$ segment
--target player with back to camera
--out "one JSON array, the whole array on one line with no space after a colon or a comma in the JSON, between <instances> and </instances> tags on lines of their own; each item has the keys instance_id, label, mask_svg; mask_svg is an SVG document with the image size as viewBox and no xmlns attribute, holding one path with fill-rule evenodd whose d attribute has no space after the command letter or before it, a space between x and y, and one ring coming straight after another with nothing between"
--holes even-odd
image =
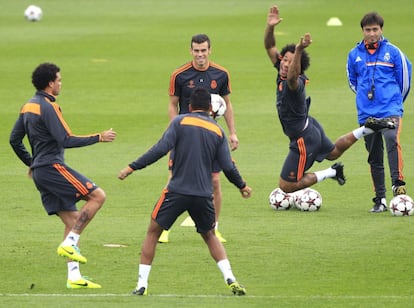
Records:
<instances>
[{"instance_id":1,"label":"player with back to camera","mask_svg":"<svg viewBox=\"0 0 414 308\"><path fill-rule=\"evenodd\" d=\"M35 95L21 108L19 116L12 130L10 137L10 143L16 154L23 163L29 167L29 175L33 180L40 194L44 208L49 215L57 215L62 221L65 226L64 233L64 241L58 246L57 253L69 259L67 265L68 271L67 288L101 288L101 286L86 279L80 274L79 263L86 263L86 258L80 253L79 244L80 235L104 203L106 196L104 191L83 175L66 165L64 159L64 149L87 146L100 142L112 142L117 135L112 129L86 136L78 136L73 134L63 118L60 107L56 102L56 96L60 95L62 80L59 66L51 63L42 63L32 72L32 82L36 90ZM32 156L27 150L23 142L26 135L32 149ZM77 210L76 203L81 200L87 201L79 211Z\"/></svg>"},{"instance_id":2,"label":"player with back to camera","mask_svg":"<svg viewBox=\"0 0 414 308\"><path fill-rule=\"evenodd\" d=\"M368 152L368 160L375 193L373 200L374 204L370 212L377 213L387 211L386 192L384 166L384 141L385 141L393 195L406 194L406 184L404 180L402 150L400 142L400 136L402 128L402 118L404 110L404 102L410 90L411 82L411 63L401 50L383 37L382 32L384 20L377 12L371 12L364 15L360 22L363 38L348 54L347 65L347 75L350 88L356 95L356 106L359 123L364 123L368 117L391 117L397 129L380 131L364 137L366 148Z\"/></svg>"},{"instance_id":3,"label":"player with back to camera","mask_svg":"<svg viewBox=\"0 0 414 308\"><path fill-rule=\"evenodd\" d=\"M123 180L134 171L142 169L158 160L174 148L175 152L172 168L172 176L167 186L163 191L152 212L151 219L146 236L142 245L137 285L133 295L147 295L148 289L148 278L152 265L158 240L162 231L168 229L183 212L186 210L195 223L196 229L207 245L211 255L222 273L227 285L235 295L245 295L246 289L238 283L232 271L224 246L219 240L214 231L215 211L212 201L213 188L211 178L211 172L215 159L229 181L238 187L243 198L249 198L251 194L251 189L242 179L237 168L231 158L227 141L224 131L209 115L211 108L211 97L207 89L197 87L192 92L190 99L190 113L183 114L174 118L160 140L150 149L136 160L120 171L118 178Z\"/></svg>"},{"instance_id":4,"label":"player with back to camera","mask_svg":"<svg viewBox=\"0 0 414 308\"><path fill-rule=\"evenodd\" d=\"M217 94L223 97L226 104L226 110L224 117L229 133L230 146L232 151L237 150L239 141L237 137L234 120L232 104L230 100L231 87L229 73L225 68L209 60L209 56L211 53L211 43L209 37L205 34L197 34L192 37L190 45L190 50L193 60L181 66L172 73L170 80L169 93L170 97L168 110L170 121L179 114L189 113L189 99L192 92L197 85L207 89L212 94ZM222 194L220 182L220 169L217 164L214 164L212 173L214 201L216 216L215 232L221 242L227 242L218 229L218 222L222 205ZM159 242L165 243L169 241L169 230L165 230L161 235Z\"/></svg>"},{"instance_id":5,"label":"player with back to camera","mask_svg":"<svg viewBox=\"0 0 414 308\"><path fill-rule=\"evenodd\" d=\"M272 6L268 15L264 38L264 45L270 60L278 72L276 83L277 96L276 105L280 122L284 133L290 139L289 151L281 171L279 182L279 187L285 192L293 192L313 185L328 178L334 179L341 185L345 184L344 167L339 161L327 169L314 172L305 172L312 166L315 161L321 162L325 159L330 160L336 160L351 146L362 137L384 129L394 129L394 123L389 119L368 118L364 125L342 136L334 144L328 138L319 122L309 115L310 97L306 98L305 85L309 82L304 73L310 64L309 54L305 50L312 42L311 36L308 32L301 38L297 44L288 44L279 52L276 46L276 40L273 28L283 20L279 16L279 10L277 6Z\"/></svg>"}]
</instances>

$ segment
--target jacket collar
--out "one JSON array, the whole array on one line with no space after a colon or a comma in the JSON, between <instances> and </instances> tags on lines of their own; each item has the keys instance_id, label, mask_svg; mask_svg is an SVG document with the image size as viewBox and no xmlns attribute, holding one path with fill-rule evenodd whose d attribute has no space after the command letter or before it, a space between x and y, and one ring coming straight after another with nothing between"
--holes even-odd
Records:
<instances>
[{"instance_id":1,"label":"jacket collar","mask_svg":"<svg viewBox=\"0 0 414 308\"><path fill-rule=\"evenodd\" d=\"M44 91L38 91L37 90L36 95L38 95L42 96L46 98L52 102L55 102L56 101L56 97L47 93Z\"/></svg>"}]
</instances>

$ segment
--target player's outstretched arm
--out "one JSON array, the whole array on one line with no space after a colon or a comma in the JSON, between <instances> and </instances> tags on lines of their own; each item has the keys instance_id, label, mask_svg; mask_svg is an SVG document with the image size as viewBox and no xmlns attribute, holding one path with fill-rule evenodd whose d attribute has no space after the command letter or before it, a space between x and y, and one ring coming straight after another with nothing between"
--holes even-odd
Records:
<instances>
[{"instance_id":1,"label":"player's outstretched arm","mask_svg":"<svg viewBox=\"0 0 414 308\"><path fill-rule=\"evenodd\" d=\"M289 67L287 75L287 79L288 87L292 90L296 90L298 86L298 78L302 71L301 64L302 53L304 49L308 47L312 42L311 36L310 33L304 33L306 34L302 37L301 37L299 42L296 46L295 51L291 65Z\"/></svg>"},{"instance_id":2,"label":"player's outstretched arm","mask_svg":"<svg viewBox=\"0 0 414 308\"><path fill-rule=\"evenodd\" d=\"M264 46L267 52L268 56L271 61L271 62L275 64L279 55L278 48L277 50L276 43L276 38L274 32L274 27L281 22L284 19L279 17L279 10L277 6L272 6L268 14L264 37Z\"/></svg>"}]
</instances>

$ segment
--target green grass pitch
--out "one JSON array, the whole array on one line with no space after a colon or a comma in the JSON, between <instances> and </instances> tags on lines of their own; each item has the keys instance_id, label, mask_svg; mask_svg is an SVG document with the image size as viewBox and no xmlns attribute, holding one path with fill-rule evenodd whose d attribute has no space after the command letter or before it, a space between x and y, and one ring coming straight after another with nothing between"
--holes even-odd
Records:
<instances>
[{"instance_id":1,"label":"green grass pitch","mask_svg":"<svg viewBox=\"0 0 414 308\"><path fill-rule=\"evenodd\" d=\"M1 236L0 255L0 306L7 307L119 307L130 306L159 307L407 307L413 304L414 267L412 262L414 222L412 217L393 217L388 213L374 215L369 213L373 191L363 142L359 142L341 158L348 181L342 188L330 179L315 186L324 198L320 212L304 213L296 211L274 212L268 206L268 193L276 187L288 144L277 119L275 108L275 73L263 47L263 35L268 9L274 2L261 0L214 0L201 2L185 0L106 0L36 1L44 11L43 21L31 23L24 20L23 11L32 1L0 0L0 93L2 99L0 129ZM221 275L203 242L192 227L180 227L183 215L173 227L168 244L159 245L150 278L149 297L138 298L129 295L136 283L140 247L148 225L150 212L168 177L166 158L122 182L117 179L118 171L155 143L167 125L168 85L170 73L177 67L190 59L189 47L191 35L206 32L212 40L212 59L230 70L233 91L232 98L240 147L232 154L244 178L254 190L252 199L242 200L237 190L223 178L223 208L220 221L220 230L228 241L225 245L235 274L249 293L244 297L234 297L226 288ZM66 261L56 255L56 248L63 236L63 226L58 218L46 216L34 185L26 176L27 168L16 158L8 144L8 137L21 105L34 93L29 76L36 65L46 61L54 62L62 68L63 88L58 101L69 125L75 134L86 134L112 128L119 134L116 142L65 151L68 164L91 178L107 192L107 202L82 235L82 251L89 259L80 269L104 287L99 290L66 290ZM307 31L312 34L309 94L312 98L311 114L317 117L333 140L357 126L354 96L348 87L345 72L346 54L361 38L360 19L367 11L376 10L385 18L384 35L401 48L414 62L414 43L411 37L414 8L410 0L378 1L301 0L297 1L280 0L278 4L284 21L277 28L279 46L296 41ZM402 141L408 192L414 196L414 147L411 134L414 128L414 93L406 101ZM338 17L344 24L339 27L326 27L329 17ZM312 170L326 168L333 163L328 161L315 165ZM124 244L124 248L109 248L103 244ZM387 169L387 189L391 188Z\"/></svg>"}]
</instances>

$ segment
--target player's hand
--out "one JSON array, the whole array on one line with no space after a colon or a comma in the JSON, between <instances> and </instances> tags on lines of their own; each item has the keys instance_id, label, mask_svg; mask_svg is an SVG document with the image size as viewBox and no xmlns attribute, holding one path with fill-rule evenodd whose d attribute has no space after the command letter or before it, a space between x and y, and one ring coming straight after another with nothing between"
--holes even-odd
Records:
<instances>
[{"instance_id":1,"label":"player's hand","mask_svg":"<svg viewBox=\"0 0 414 308\"><path fill-rule=\"evenodd\" d=\"M233 151L237 149L239 145L239 141L236 134L232 134L230 135L229 136L229 140L231 151Z\"/></svg>"},{"instance_id":2,"label":"player's hand","mask_svg":"<svg viewBox=\"0 0 414 308\"><path fill-rule=\"evenodd\" d=\"M131 174L132 174L134 170L130 167L128 167L130 166L126 167L119 172L118 177L121 180L123 180Z\"/></svg>"},{"instance_id":3,"label":"player's hand","mask_svg":"<svg viewBox=\"0 0 414 308\"><path fill-rule=\"evenodd\" d=\"M116 132L112 130L112 128L108 129L110 130L103 131L101 134L101 138L100 141L103 142L111 142L115 140L116 136Z\"/></svg>"},{"instance_id":4,"label":"player's hand","mask_svg":"<svg viewBox=\"0 0 414 308\"><path fill-rule=\"evenodd\" d=\"M312 42L311 36L310 33L304 33L306 34L302 37L301 37L300 41L297 46L298 47L303 49L309 46Z\"/></svg>"},{"instance_id":5,"label":"player's hand","mask_svg":"<svg viewBox=\"0 0 414 308\"><path fill-rule=\"evenodd\" d=\"M267 20L267 24L270 26L274 26L282 22L283 18L279 18L279 10L277 6L272 6L270 9Z\"/></svg>"},{"instance_id":6,"label":"player's hand","mask_svg":"<svg viewBox=\"0 0 414 308\"><path fill-rule=\"evenodd\" d=\"M33 177L33 170L30 168L29 168L28 172L28 176L31 180Z\"/></svg>"},{"instance_id":7,"label":"player's hand","mask_svg":"<svg viewBox=\"0 0 414 308\"><path fill-rule=\"evenodd\" d=\"M246 199L251 197L252 189L251 187L250 189L250 187L246 185L244 188L240 189L240 192L243 198L247 198Z\"/></svg>"}]
</instances>

